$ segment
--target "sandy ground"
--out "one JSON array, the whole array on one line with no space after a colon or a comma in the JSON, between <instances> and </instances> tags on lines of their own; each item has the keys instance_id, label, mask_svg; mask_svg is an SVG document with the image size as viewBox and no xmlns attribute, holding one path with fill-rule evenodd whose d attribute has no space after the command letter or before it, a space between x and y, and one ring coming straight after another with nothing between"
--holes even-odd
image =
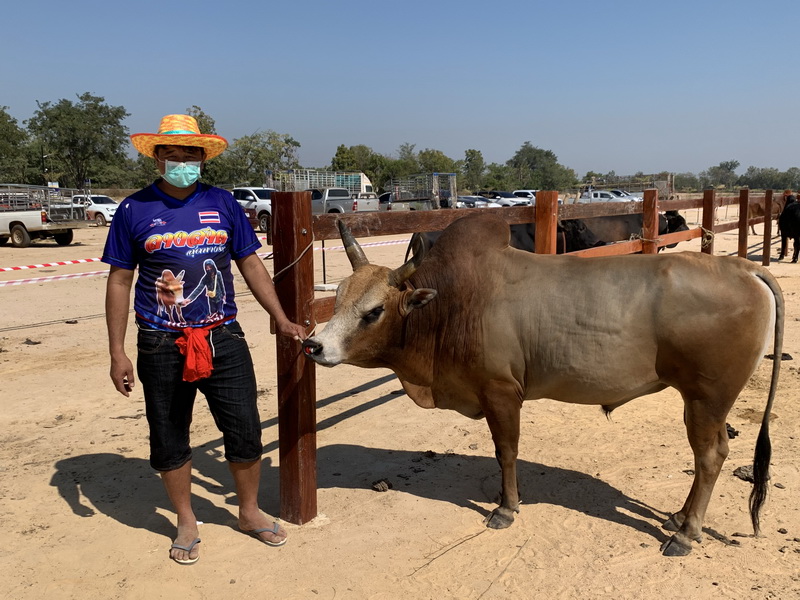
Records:
<instances>
[{"instance_id":1,"label":"sandy ground","mask_svg":"<svg viewBox=\"0 0 800 600\"><path fill-rule=\"evenodd\" d=\"M402 391L391 371L352 368L318 369L318 518L304 526L286 525L290 539L284 548L269 548L236 531L234 496L218 433L203 401L197 403L193 427L196 511L201 522L201 560L192 567L179 566L167 558L175 523L159 479L149 467L141 387L128 400L115 392L109 380L103 314L104 274L0 287L0 396L3 408L0 418L0 525L4 533L0 556L0 597L12 599L69 598L372 598L376 599L607 598L800 598L800 457L798 443L800 373L795 362L785 362L772 425L773 483L763 515L763 536L753 539L746 508L750 485L732 475L735 467L750 464L766 395L770 361L764 361L728 417L738 432L706 515L704 539L687 558L662 558L658 546L668 537L659 524L682 505L691 483L692 456L684 433L681 398L670 390L629 403L607 420L598 408L541 401L525 403L519 465L523 504L513 527L498 532L482 525L500 485L487 425L450 412L420 410ZM239 296L242 321L256 362L265 445L261 506L272 515L279 515L275 347L266 316L247 293ZM76 244L64 248L42 241L27 249L0 248L0 267L11 267L100 257L106 231L94 227L76 232ZM800 265L773 263L787 301L785 352L800 358ZM100 262L0 272L0 282L106 270ZM396 267L401 262L403 244L365 248L370 260ZM329 251L327 281L337 281L349 271L341 252ZM717 236L717 254L734 253L737 236L732 233ZM384 477L394 485L387 493L374 492L370 484ZM761 249L752 235L752 259L760 261ZM697 250L696 240L683 247Z\"/></svg>"}]
</instances>

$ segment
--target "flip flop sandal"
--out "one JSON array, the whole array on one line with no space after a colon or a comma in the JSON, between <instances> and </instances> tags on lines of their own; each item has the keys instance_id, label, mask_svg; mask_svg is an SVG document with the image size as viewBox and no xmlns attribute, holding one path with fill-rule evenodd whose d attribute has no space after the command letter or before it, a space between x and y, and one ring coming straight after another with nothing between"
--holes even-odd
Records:
<instances>
[{"instance_id":1,"label":"flip flop sandal","mask_svg":"<svg viewBox=\"0 0 800 600\"><path fill-rule=\"evenodd\" d=\"M187 546L180 545L176 543L173 543L170 548L183 550L189 553L197 544L201 542L201 538L196 538L192 543ZM199 554L197 557L185 559L183 560L170 557L177 563L183 565L190 565L196 563L199 559Z\"/></svg>"}]
</instances>

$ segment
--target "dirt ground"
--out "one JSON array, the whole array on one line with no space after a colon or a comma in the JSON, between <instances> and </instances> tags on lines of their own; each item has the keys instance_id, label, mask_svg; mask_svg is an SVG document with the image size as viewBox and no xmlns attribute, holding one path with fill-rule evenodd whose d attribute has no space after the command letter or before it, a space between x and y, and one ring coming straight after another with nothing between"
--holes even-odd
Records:
<instances>
[{"instance_id":1,"label":"dirt ground","mask_svg":"<svg viewBox=\"0 0 800 600\"><path fill-rule=\"evenodd\" d=\"M392 372L343 366L318 370L318 518L302 526L287 524L289 543L272 549L237 531L232 483L221 453L221 438L202 400L197 402L193 427L195 506L202 537L200 562L183 567L167 559L175 523L159 478L148 466L147 431L140 386L129 400L115 392L109 380L103 305L104 274L58 279L38 279L107 270L102 263L84 263L0 272L0 281L38 280L0 288L0 363L0 521L5 541L0 548L0 597L9 599L236 598L358 599L641 598L800 598L800 456L798 452L800 371L800 266L775 262L770 268L782 284L787 304L785 351L796 359L784 363L772 425L772 484L762 518L763 536L753 539L746 507L751 485L732 475L736 467L750 464L766 396L771 360L764 361L728 417L737 432L706 516L704 541L686 558L664 558L658 547L669 536L659 525L682 505L691 483L692 455L684 432L681 400L672 389L631 402L606 419L600 409L544 400L525 403L519 465L523 505L512 528L496 531L483 526L499 487L499 473L487 425L450 412L421 410L404 394ZM275 343L266 316L248 293L239 294L240 319L252 348L258 380L265 444L261 507L279 516ZM65 248L43 241L27 249L0 247L0 268L99 258L107 231L93 227L76 232L76 243ZM402 261L403 243L364 247L371 261L396 267ZM335 283L350 272L342 251L327 251L327 281ZM735 253L736 233L717 235L716 254ZM751 260L761 261L759 238L750 236ZM371 484L383 478L393 483L389 492L374 492ZM128 336L130 355L135 356L134 335ZM681 247L697 251L697 239Z\"/></svg>"}]
</instances>

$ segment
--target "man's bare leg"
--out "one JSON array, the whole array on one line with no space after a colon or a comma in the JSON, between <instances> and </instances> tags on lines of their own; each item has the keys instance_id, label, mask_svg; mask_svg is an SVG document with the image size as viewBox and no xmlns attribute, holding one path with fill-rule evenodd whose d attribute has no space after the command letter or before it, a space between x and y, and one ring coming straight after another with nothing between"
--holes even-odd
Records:
<instances>
[{"instance_id":1,"label":"man's bare leg","mask_svg":"<svg viewBox=\"0 0 800 600\"><path fill-rule=\"evenodd\" d=\"M188 547L198 536L199 532L196 518L191 507L191 473L192 465L191 460L175 470L161 472L161 476L169 498L177 515L177 535L174 543L183 546ZM199 554L199 548L196 544L190 552L175 548L170 549L170 558L177 560L195 559Z\"/></svg>"},{"instance_id":2,"label":"man's bare leg","mask_svg":"<svg viewBox=\"0 0 800 600\"><path fill-rule=\"evenodd\" d=\"M257 529L272 527L274 522L261 511L258 505L258 496L261 468L261 458L255 461L243 463L229 463L229 467L232 473L237 491L239 507L239 528L247 532ZM261 539L275 544L279 543L287 537L287 532L280 526L277 534L267 531L257 534Z\"/></svg>"}]
</instances>

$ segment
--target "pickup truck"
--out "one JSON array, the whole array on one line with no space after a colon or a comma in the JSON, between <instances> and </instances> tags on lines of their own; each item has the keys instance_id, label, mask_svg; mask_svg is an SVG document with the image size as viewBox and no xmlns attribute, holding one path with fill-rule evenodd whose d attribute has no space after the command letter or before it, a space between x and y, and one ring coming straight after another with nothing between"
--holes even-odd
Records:
<instances>
[{"instance_id":1,"label":"pickup truck","mask_svg":"<svg viewBox=\"0 0 800 600\"><path fill-rule=\"evenodd\" d=\"M315 189L308 190L312 193L312 214L335 213L366 212L373 212L379 210L379 202L377 197L365 198L352 198L349 190L345 188L335 187Z\"/></svg>"},{"instance_id":2,"label":"pickup truck","mask_svg":"<svg viewBox=\"0 0 800 600\"><path fill-rule=\"evenodd\" d=\"M73 229L87 226L85 208L74 205L70 197L65 197L55 194L46 188L39 188L23 186L5 186L0 189L0 246L7 244L9 239L14 247L23 248L30 246L34 239L54 238L58 245L69 245L73 240Z\"/></svg>"},{"instance_id":3,"label":"pickup truck","mask_svg":"<svg viewBox=\"0 0 800 600\"><path fill-rule=\"evenodd\" d=\"M617 196L609 191L602 190L584 191L577 200L577 203L611 202L624 202L626 200Z\"/></svg>"}]
</instances>

